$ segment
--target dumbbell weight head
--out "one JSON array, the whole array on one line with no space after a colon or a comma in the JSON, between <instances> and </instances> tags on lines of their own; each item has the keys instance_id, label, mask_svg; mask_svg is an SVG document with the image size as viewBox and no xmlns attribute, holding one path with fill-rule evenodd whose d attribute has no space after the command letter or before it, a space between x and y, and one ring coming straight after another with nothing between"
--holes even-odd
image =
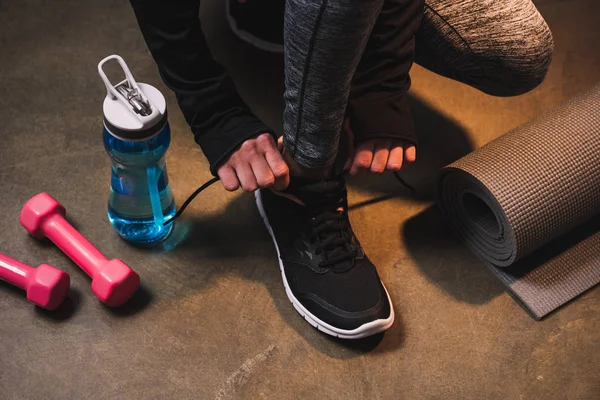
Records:
<instances>
[{"instance_id":1,"label":"dumbbell weight head","mask_svg":"<svg viewBox=\"0 0 600 400\"><path fill-rule=\"evenodd\" d=\"M46 237L43 228L46 219L55 215L60 215L64 217L66 214L65 208L47 193L41 193L31 198L26 204L25 204L20 213L20 221L23 226L29 233L37 238L41 239Z\"/></svg>"},{"instance_id":2,"label":"dumbbell weight head","mask_svg":"<svg viewBox=\"0 0 600 400\"><path fill-rule=\"evenodd\" d=\"M121 261L117 259L113 259L102 264L94 276L93 276L91 288L95 295L108 306L115 307L119 306L126 302L134 294L138 287L140 282L140 278L138 274Z\"/></svg>"},{"instance_id":3,"label":"dumbbell weight head","mask_svg":"<svg viewBox=\"0 0 600 400\"><path fill-rule=\"evenodd\" d=\"M43 264L32 270L34 271L28 283L27 292L27 299L38 306L51 310L56 309L62 302L68 291L70 283L70 278L68 274L47 264Z\"/></svg>"}]
</instances>

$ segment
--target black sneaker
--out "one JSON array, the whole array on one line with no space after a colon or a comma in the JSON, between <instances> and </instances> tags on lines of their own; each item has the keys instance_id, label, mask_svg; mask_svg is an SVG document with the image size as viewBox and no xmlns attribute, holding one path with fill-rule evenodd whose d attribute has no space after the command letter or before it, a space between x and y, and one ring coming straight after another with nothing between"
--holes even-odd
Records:
<instances>
[{"instance_id":1,"label":"black sneaker","mask_svg":"<svg viewBox=\"0 0 600 400\"><path fill-rule=\"evenodd\" d=\"M258 208L273 239L278 253L281 272L287 295L296 309L311 325L330 335L348 339L358 339L386 330L394 322L394 312L387 292L380 280L375 267L365 255L351 228L347 213L347 196L344 179L340 177L330 181L308 182L293 178L289 188L281 196L269 190L256 191L256 200ZM284 195L289 193L301 200L306 205L301 205Z\"/></svg>"},{"instance_id":2,"label":"black sneaker","mask_svg":"<svg viewBox=\"0 0 600 400\"><path fill-rule=\"evenodd\" d=\"M226 0L226 11L231 28L235 34L243 40L262 50L270 52L279 53L283 53L283 23L285 4L285 0L246 0L241 2L238 0Z\"/></svg>"}]
</instances>

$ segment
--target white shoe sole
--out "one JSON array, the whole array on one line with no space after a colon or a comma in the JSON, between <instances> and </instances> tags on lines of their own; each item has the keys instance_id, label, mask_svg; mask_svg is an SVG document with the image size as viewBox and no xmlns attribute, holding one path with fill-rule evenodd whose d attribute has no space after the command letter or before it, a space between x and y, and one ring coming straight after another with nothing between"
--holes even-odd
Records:
<instances>
[{"instance_id":1,"label":"white shoe sole","mask_svg":"<svg viewBox=\"0 0 600 400\"><path fill-rule=\"evenodd\" d=\"M384 287L390 306L390 314L388 318L384 319L380 319L364 324L357 328L352 330L346 330L334 327L321 320L309 312L294 296L288 285L278 245L263 206L260 190L256 190L255 196L257 207L270 234L276 249L281 273L286 293L289 299L298 313L311 325L326 334L344 339L358 339L370 336L386 330L393 324L395 316L391 300L386 288Z\"/></svg>"},{"instance_id":2,"label":"white shoe sole","mask_svg":"<svg viewBox=\"0 0 600 400\"><path fill-rule=\"evenodd\" d=\"M241 39L247 43L259 49L264 51L273 53L282 54L283 52L283 45L280 45L263 40L256 37L245 31L238 29L237 24L229 12L229 4L231 0L227 0L225 3L226 9L226 13L227 17L230 27L235 34Z\"/></svg>"}]
</instances>

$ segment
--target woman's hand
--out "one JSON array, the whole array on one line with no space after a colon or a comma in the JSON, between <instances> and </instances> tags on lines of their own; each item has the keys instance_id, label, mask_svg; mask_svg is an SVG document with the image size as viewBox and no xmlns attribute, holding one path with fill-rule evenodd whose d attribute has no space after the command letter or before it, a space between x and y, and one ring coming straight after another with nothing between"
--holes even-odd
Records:
<instances>
[{"instance_id":1,"label":"woman's hand","mask_svg":"<svg viewBox=\"0 0 600 400\"><path fill-rule=\"evenodd\" d=\"M363 171L380 174L386 171L398 171L404 166L416 161L416 146L400 140L390 139L373 139L360 143L356 149L353 148L354 134L351 128L348 120L346 120L344 129L348 136L348 142L352 147L349 158L346 164L346 168L349 169L351 174L355 175Z\"/></svg>"},{"instance_id":2,"label":"woman's hand","mask_svg":"<svg viewBox=\"0 0 600 400\"><path fill-rule=\"evenodd\" d=\"M255 138L247 140L234 152L230 156L227 161L218 168L217 173L224 188L229 191L234 191L241 187L244 191L252 192L260 188L273 188L277 190L284 190L289 184L289 169L282 156L274 140L269 133L264 133Z\"/></svg>"}]
</instances>

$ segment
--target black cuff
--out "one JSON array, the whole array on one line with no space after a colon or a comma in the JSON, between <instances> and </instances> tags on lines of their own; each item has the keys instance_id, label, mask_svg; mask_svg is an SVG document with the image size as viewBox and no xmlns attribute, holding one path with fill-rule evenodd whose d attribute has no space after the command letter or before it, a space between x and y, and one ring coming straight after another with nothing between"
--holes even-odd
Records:
<instances>
[{"instance_id":1,"label":"black cuff","mask_svg":"<svg viewBox=\"0 0 600 400\"><path fill-rule=\"evenodd\" d=\"M367 94L351 100L349 103L349 111L350 123L355 136L355 143L359 143L368 140L376 138L390 138L403 140L417 146L417 139L414 121L406 93L399 94L385 97L376 98ZM381 93L374 93L375 96Z\"/></svg>"},{"instance_id":2,"label":"black cuff","mask_svg":"<svg viewBox=\"0 0 600 400\"><path fill-rule=\"evenodd\" d=\"M255 137L263 133L270 133L276 141L277 139L275 132L262 123L260 120L252 115L239 115L228 118L226 122L219 127L206 132L195 132L195 140L201 147L210 164L210 170L213 176L217 176L217 168L245 141Z\"/></svg>"}]
</instances>

